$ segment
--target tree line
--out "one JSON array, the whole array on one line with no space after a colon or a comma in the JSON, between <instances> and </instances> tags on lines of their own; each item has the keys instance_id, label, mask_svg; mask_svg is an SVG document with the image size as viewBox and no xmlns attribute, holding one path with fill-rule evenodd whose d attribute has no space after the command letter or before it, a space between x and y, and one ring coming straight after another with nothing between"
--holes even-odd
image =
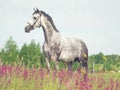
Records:
<instances>
[{"instance_id":1,"label":"tree line","mask_svg":"<svg viewBox=\"0 0 120 90\"><path fill-rule=\"evenodd\" d=\"M11 36L7 41L3 48L1 49L0 54L0 59L1 63L5 65L9 64L14 65L25 65L27 67L35 67L44 66L44 61L43 63L44 57L44 56L41 50L40 45L39 43L35 43L34 39L33 41L32 39L30 44L27 44L25 42L21 48L20 50L17 45L17 44L13 39Z\"/></svg>"},{"instance_id":2,"label":"tree line","mask_svg":"<svg viewBox=\"0 0 120 90\"><path fill-rule=\"evenodd\" d=\"M0 51L0 64L9 65L7 64L14 65L24 65L26 67L30 68L37 67L35 68L42 67L46 67L45 61L44 59L44 55L41 49L41 47L39 43L37 43L33 40L31 40L30 44L28 44L24 43L20 49L18 48L17 44L13 39L11 36L7 41L3 48ZM115 54L109 55L105 55L101 52L97 54L90 55L88 61L89 71L93 72L97 72L102 71L100 72L111 71L119 71L120 69L120 56L118 55L113 55ZM79 66L80 68L80 63L76 63L78 62L74 63L73 68L75 71ZM67 68L66 64L65 64L61 62L60 62L59 66L61 67L59 68ZM54 65L52 61L50 62L52 67L50 68L54 68Z\"/></svg>"}]
</instances>

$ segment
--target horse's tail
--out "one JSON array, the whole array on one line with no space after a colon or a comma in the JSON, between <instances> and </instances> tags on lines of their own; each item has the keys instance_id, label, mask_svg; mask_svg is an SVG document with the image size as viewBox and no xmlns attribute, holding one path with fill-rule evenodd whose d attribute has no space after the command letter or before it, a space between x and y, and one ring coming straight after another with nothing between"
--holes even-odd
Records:
<instances>
[{"instance_id":1,"label":"horse's tail","mask_svg":"<svg viewBox=\"0 0 120 90\"><path fill-rule=\"evenodd\" d=\"M83 72L84 76L84 80L86 81L88 74L88 50L86 45L84 44L86 43L82 43L82 66L84 70L84 74Z\"/></svg>"}]
</instances>

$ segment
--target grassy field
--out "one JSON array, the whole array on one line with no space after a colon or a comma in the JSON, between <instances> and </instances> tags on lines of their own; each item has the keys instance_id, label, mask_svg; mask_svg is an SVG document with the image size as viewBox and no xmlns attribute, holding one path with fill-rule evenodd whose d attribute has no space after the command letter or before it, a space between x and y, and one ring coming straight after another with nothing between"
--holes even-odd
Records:
<instances>
[{"instance_id":1,"label":"grassy field","mask_svg":"<svg viewBox=\"0 0 120 90\"><path fill-rule=\"evenodd\" d=\"M75 71L72 75L68 75L68 72L66 70L62 70L58 71L53 70L48 73L46 69L44 68L37 68L29 69L23 66L22 66L0 65L0 90L120 90L120 73L99 73L89 74L89 76L86 82L83 81L82 75L79 71Z\"/></svg>"}]
</instances>

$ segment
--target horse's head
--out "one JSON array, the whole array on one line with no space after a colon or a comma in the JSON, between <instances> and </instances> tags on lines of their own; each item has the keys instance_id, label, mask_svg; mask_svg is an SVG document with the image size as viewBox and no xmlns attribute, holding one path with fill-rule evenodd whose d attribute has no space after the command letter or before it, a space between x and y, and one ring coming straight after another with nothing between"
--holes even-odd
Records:
<instances>
[{"instance_id":1,"label":"horse's head","mask_svg":"<svg viewBox=\"0 0 120 90\"><path fill-rule=\"evenodd\" d=\"M39 28L41 25L41 11L40 11L36 8L35 10L34 8L34 13L32 15L32 19L31 17L30 21L28 21L26 26L25 27L25 32L31 32L29 31L36 29L34 28Z\"/></svg>"}]
</instances>

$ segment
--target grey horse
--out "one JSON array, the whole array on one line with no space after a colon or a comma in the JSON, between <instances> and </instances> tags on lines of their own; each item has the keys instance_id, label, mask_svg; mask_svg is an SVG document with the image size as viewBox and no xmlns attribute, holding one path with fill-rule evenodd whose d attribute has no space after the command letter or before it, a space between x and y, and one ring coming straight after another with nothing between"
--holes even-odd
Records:
<instances>
[{"instance_id":1,"label":"grey horse","mask_svg":"<svg viewBox=\"0 0 120 90\"><path fill-rule=\"evenodd\" d=\"M77 38L66 38L62 36L54 24L54 23L50 15L47 14L43 11L37 9L37 8L35 9L34 10L34 14L33 12L31 20L27 23L27 25L25 27L25 32L27 32L27 33L34 29L42 27L44 34L45 41L44 42L43 49L45 57L46 65L47 65L47 69L50 70L50 60L54 60L53 61L55 65L55 68L58 69L58 62L63 62L67 63L68 67L68 71L70 71L71 73L72 67L73 62L77 61L80 62L83 68L85 73L84 74L84 79L86 79L88 71L88 63L87 65L88 59L88 51L87 47L83 41L81 39Z\"/></svg>"}]
</instances>

